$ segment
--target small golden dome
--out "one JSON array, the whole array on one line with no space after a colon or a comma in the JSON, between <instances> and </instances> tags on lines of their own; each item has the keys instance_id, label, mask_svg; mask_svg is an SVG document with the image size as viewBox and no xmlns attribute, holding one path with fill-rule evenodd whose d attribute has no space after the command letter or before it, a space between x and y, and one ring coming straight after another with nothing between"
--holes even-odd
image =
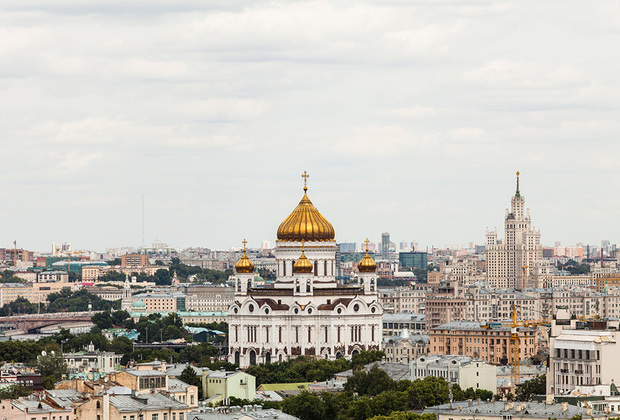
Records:
<instances>
[{"instance_id":1,"label":"small golden dome","mask_svg":"<svg viewBox=\"0 0 620 420\"><path fill-rule=\"evenodd\" d=\"M294 263L293 268L293 273L311 273L313 268L313 264L309 261L302 250L302 253L299 259Z\"/></svg>"},{"instance_id":2,"label":"small golden dome","mask_svg":"<svg viewBox=\"0 0 620 420\"><path fill-rule=\"evenodd\" d=\"M358 264L358 271L361 272L367 273L376 272L377 265L376 264L374 260L370 256L368 252L368 244L369 240L367 238L365 242L366 244L366 253L363 258L362 258Z\"/></svg>"},{"instance_id":3,"label":"small golden dome","mask_svg":"<svg viewBox=\"0 0 620 420\"><path fill-rule=\"evenodd\" d=\"M309 199L307 195L307 187L305 183L304 188L304 195L297 207L293 211L280 225L277 231L277 240L296 242L321 241L334 241L335 235L334 229L330 222L319 212ZM304 172L303 178L307 178L309 176Z\"/></svg>"},{"instance_id":4,"label":"small golden dome","mask_svg":"<svg viewBox=\"0 0 620 420\"><path fill-rule=\"evenodd\" d=\"M244 242L244 252L243 256L239 259L235 265L236 272L239 273L253 273L254 271L255 266L254 265L246 254L246 250L245 246L247 242L244 239L243 244Z\"/></svg>"},{"instance_id":5,"label":"small golden dome","mask_svg":"<svg viewBox=\"0 0 620 420\"><path fill-rule=\"evenodd\" d=\"M366 253L363 258L362 258L358 264L358 271L367 273L376 271L377 266L375 262L372 257L371 258L367 251Z\"/></svg>"}]
</instances>

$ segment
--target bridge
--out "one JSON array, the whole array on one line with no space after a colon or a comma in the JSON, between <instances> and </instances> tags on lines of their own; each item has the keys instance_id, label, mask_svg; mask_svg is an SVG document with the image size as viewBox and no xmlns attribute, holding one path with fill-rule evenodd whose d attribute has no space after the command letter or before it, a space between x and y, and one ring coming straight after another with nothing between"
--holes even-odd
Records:
<instances>
[{"instance_id":1,"label":"bridge","mask_svg":"<svg viewBox=\"0 0 620 420\"><path fill-rule=\"evenodd\" d=\"M0 317L0 325L5 324L14 324L16 328L25 331L30 331L47 326L61 323L72 322L83 322L90 321L92 316L97 313L103 311L87 311L85 312L65 312L38 314L22 315L16 315L4 317Z\"/></svg>"}]
</instances>

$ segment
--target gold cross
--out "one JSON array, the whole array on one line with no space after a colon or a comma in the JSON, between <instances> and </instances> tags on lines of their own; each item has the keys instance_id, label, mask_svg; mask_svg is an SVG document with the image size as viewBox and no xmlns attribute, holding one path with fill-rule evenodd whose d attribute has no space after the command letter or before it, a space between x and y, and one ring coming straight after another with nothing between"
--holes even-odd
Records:
<instances>
[{"instance_id":1,"label":"gold cross","mask_svg":"<svg viewBox=\"0 0 620 420\"><path fill-rule=\"evenodd\" d=\"M302 173L302 178L304 178L304 191L307 191L307 179L309 176L305 170L303 174Z\"/></svg>"},{"instance_id":2,"label":"gold cross","mask_svg":"<svg viewBox=\"0 0 620 420\"><path fill-rule=\"evenodd\" d=\"M242 242L244 247L244 253L246 249L246 246L247 242L245 238Z\"/></svg>"},{"instance_id":3,"label":"gold cross","mask_svg":"<svg viewBox=\"0 0 620 420\"><path fill-rule=\"evenodd\" d=\"M366 245L366 252L368 252L368 248L369 240L367 237L365 241Z\"/></svg>"}]
</instances>

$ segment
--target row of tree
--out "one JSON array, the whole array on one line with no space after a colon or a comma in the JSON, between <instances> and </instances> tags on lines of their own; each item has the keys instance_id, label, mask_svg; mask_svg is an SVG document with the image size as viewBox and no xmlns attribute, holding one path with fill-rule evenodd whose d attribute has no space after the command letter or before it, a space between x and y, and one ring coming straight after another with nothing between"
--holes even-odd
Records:
<instances>
[{"instance_id":1,"label":"row of tree","mask_svg":"<svg viewBox=\"0 0 620 420\"><path fill-rule=\"evenodd\" d=\"M247 368L246 372L256 377L256 386L265 383L286 383L303 382L324 381L330 378L336 373L344 371L382 359L385 355L383 351L364 351L354 356L352 360L348 360L343 358L335 360L319 359L312 357L301 356L287 361L255 365Z\"/></svg>"},{"instance_id":2,"label":"row of tree","mask_svg":"<svg viewBox=\"0 0 620 420\"><path fill-rule=\"evenodd\" d=\"M20 297L11 302L0 307L0 316L8 316L20 314L48 313L61 312L69 312L86 311L90 308L97 311L102 310L110 310L120 308L120 301L108 301L103 299L96 295L90 293L85 289L74 291L68 289L64 289L59 292L48 294L48 304L37 304L29 302L26 298Z\"/></svg>"},{"instance_id":3,"label":"row of tree","mask_svg":"<svg viewBox=\"0 0 620 420\"><path fill-rule=\"evenodd\" d=\"M338 394L325 393L316 394L305 391L298 395L287 398L282 405L284 411L303 420L313 420L334 419L347 420L351 419L362 420L373 418L377 416L389 416L383 418L396 419L404 419L427 420L434 419L433 415L426 417L410 417L407 412L449 402L451 392L454 400L460 400L480 398L485 400L493 397L493 393L489 391L468 389L463 391L457 384L453 384L451 391L448 383L443 378L429 377L417 381L402 380L397 382L391 379L385 371L373 366L368 372L357 368L345 384L345 392Z\"/></svg>"}]
</instances>

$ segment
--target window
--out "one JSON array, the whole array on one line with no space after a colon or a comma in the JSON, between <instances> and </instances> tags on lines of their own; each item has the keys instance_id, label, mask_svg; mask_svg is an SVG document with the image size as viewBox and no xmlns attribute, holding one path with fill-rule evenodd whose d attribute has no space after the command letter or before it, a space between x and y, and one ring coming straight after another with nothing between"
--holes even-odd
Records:
<instances>
[{"instance_id":1,"label":"window","mask_svg":"<svg viewBox=\"0 0 620 420\"><path fill-rule=\"evenodd\" d=\"M154 420L158 420L158 414L152 414L152 415L151 419Z\"/></svg>"},{"instance_id":2,"label":"window","mask_svg":"<svg viewBox=\"0 0 620 420\"><path fill-rule=\"evenodd\" d=\"M184 413L180 412L179 415L179 420L184 420Z\"/></svg>"}]
</instances>

